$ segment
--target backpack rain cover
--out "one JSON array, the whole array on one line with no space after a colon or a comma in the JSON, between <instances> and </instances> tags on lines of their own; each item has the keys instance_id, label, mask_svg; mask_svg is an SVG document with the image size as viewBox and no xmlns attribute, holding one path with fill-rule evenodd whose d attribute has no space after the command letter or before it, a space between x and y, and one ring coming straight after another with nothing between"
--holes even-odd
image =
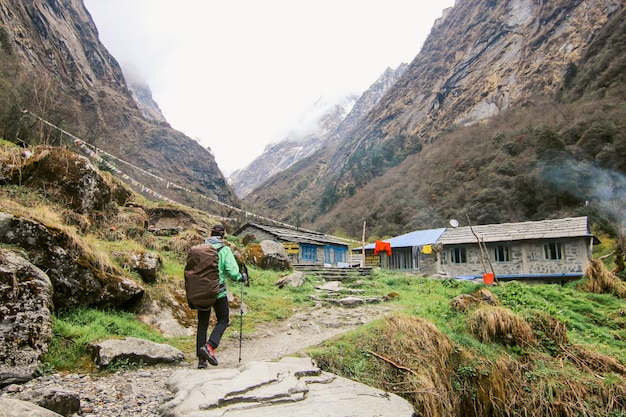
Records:
<instances>
[{"instance_id":1,"label":"backpack rain cover","mask_svg":"<svg viewBox=\"0 0 626 417\"><path fill-rule=\"evenodd\" d=\"M186 296L189 307L193 309L203 310L205 311L210 309L220 292L220 284L218 264L219 262L219 257L218 253L223 247L216 249L210 244L199 244L190 248L184 272Z\"/></svg>"}]
</instances>

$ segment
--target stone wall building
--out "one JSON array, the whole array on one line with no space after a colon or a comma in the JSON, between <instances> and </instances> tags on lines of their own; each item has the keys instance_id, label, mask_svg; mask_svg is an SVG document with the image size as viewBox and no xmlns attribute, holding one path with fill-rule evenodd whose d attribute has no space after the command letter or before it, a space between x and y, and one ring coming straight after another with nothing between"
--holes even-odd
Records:
<instances>
[{"instance_id":1,"label":"stone wall building","mask_svg":"<svg viewBox=\"0 0 626 417\"><path fill-rule=\"evenodd\" d=\"M455 227L414 232L386 240L391 243L392 253L390 257L385 253L381 253L378 266L383 268L418 272L423 274L465 279L482 278L484 274L493 273L498 280L554 281L561 282L582 277L592 254L593 244L598 242L597 238L590 233L586 216L561 219L512 223ZM373 255L375 244L365 246L366 256Z\"/></svg>"},{"instance_id":2,"label":"stone wall building","mask_svg":"<svg viewBox=\"0 0 626 417\"><path fill-rule=\"evenodd\" d=\"M349 266L348 261L348 244L337 238L317 232L307 230L283 227L271 226L252 223L247 223L233 233L236 236L240 236L244 237L251 234L257 241L270 240L282 243L293 265L315 265L324 266L345 267Z\"/></svg>"}]
</instances>

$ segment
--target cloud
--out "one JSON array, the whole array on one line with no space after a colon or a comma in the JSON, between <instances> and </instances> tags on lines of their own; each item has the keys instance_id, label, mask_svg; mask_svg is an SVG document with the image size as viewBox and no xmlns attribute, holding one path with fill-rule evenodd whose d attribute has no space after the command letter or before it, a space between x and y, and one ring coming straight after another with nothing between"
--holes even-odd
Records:
<instances>
[{"instance_id":1,"label":"cloud","mask_svg":"<svg viewBox=\"0 0 626 417\"><path fill-rule=\"evenodd\" d=\"M262 152L266 144L280 139L320 96L329 97L365 91L388 67L396 67L403 62L409 63L417 55L435 19L440 17L444 8L452 6L455 0L440 0L426 3L406 0L279 0L224 2L210 2L203 0L85 0L86 6L94 18L104 44L127 69L132 64L149 85L155 99L173 127L211 147L223 172L227 174L246 165Z\"/></svg>"}]
</instances>

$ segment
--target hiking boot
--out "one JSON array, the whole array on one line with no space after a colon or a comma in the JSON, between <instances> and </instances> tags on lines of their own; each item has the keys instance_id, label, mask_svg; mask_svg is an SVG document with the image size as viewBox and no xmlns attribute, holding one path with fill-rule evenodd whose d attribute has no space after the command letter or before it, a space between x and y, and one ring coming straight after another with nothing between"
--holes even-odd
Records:
<instances>
[{"instance_id":1,"label":"hiking boot","mask_svg":"<svg viewBox=\"0 0 626 417\"><path fill-rule=\"evenodd\" d=\"M207 361L204 359L200 358L198 361L198 365L197 368L200 369L204 369L208 367Z\"/></svg>"},{"instance_id":2,"label":"hiking boot","mask_svg":"<svg viewBox=\"0 0 626 417\"><path fill-rule=\"evenodd\" d=\"M200 355L206 359L211 365L216 366L218 365L218 362L215 356L213 347L208 343L207 343L200 348Z\"/></svg>"}]
</instances>

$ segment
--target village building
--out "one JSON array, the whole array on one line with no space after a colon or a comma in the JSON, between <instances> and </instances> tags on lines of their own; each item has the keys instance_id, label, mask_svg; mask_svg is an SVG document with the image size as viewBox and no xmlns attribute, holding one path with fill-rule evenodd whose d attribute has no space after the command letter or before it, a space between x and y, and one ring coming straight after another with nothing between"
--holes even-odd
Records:
<instances>
[{"instance_id":1,"label":"village building","mask_svg":"<svg viewBox=\"0 0 626 417\"><path fill-rule=\"evenodd\" d=\"M441 227L440 229L422 230L412 232L382 241L389 244L389 250L387 251L387 246L379 244L369 244L365 246L365 266L376 267L380 267L384 269L389 269L407 271L434 271L437 269L435 256L427 256L432 254L433 249L446 229ZM362 252L362 247L354 250L356 252Z\"/></svg>"},{"instance_id":2,"label":"village building","mask_svg":"<svg viewBox=\"0 0 626 417\"><path fill-rule=\"evenodd\" d=\"M333 267L348 267L349 245L345 242L337 238L332 237L322 233L306 230L293 228L263 225L255 223L247 223L233 233L236 236L253 236L257 241L270 240L282 243L293 265L315 265Z\"/></svg>"},{"instance_id":3,"label":"village building","mask_svg":"<svg viewBox=\"0 0 626 417\"><path fill-rule=\"evenodd\" d=\"M591 258L593 245L599 241L590 233L587 217L574 217L562 219L446 228L414 232L386 240L390 245L390 252L376 250L376 244L365 245L366 262L370 265L388 269L418 272L422 274L462 279L482 278L487 274L493 274L498 280L519 280L549 282L562 282L581 278Z\"/></svg>"}]
</instances>

